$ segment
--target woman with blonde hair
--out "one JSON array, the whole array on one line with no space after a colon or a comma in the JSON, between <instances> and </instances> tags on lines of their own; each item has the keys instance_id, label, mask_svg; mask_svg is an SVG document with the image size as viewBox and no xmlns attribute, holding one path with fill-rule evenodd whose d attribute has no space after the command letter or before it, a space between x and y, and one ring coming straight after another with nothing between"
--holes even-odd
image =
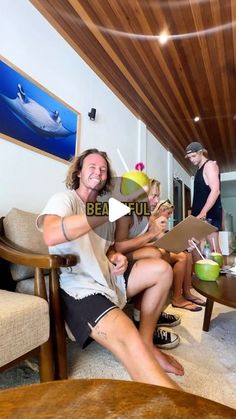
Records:
<instances>
[{"instance_id":1,"label":"woman with blonde hair","mask_svg":"<svg viewBox=\"0 0 236 419\"><path fill-rule=\"evenodd\" d=\"M202 308L198 306L205 306L205 302L201 299L190 292L191 287L192 267L192 255L186 251L178 253L168 252L163 249L158 249L161 251L163 259L170 263L173 268L173 283L172 288L173 292L172 299L172 306L178 308L186 309L190 311L200 311ZM168 198L167 200L161 200L157 205L153 212L151 217L154 219L164 216L168 220L172 215L174 210L174 206Z\"/></svg>"},{"instance_id":2,"label":"woman with blonde hair","mask_svg":"<svg viewBox=\"0 0 236 419\"><path fill-rule=\"evenodd\" d=\"M150 240L153 240L150 235L156 228L157 223L166 225L167 223L165 217L159 217L158 221L154 218L150 220L145 216L138 216L134 213L131 215L123 217L117 220L116 225L116 241L115 246L116 250L126 255L129 261L130 268L136 263L134 262L144 259L151 259L155 258L160 260L160 265L165 261L161 259L162 254L158 249L151 245ZM179 343L179 339L178 335L172 332L161 329L160 327L172 327L177 325L180 323L180 319L178 315L169 314L163 311L160 315L154 334L153 339L154 344L159 348L164 349L170 349L176 347ZM150 213L155 208L159 200L160 192L160 182L154 179L149 179L149 185L148 202ZM141 294L134 302L134 306L133 319L138 327L140 320L140 309L142 298Z\"/></svg>"}]
</instances>

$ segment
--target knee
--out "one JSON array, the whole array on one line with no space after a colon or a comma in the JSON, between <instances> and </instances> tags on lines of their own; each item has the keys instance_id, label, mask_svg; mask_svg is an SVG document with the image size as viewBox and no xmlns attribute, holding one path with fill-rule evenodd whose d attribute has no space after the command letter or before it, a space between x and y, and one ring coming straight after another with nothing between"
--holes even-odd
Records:
<instances>
[{"instance_id":1,"label":"knee","mask_svg":"<svg viewBox=\"0 0 236 419\"><path fill-rule=\"evenodd\" d=\"M156 266L156 277L158 282L161 281L162 286L163 286L168 289L171 287L173 280L173 271L171 266L170 265L170 264L163 260L158 260Z\"/></svg>"},{"instance_id":2,"label":"knee","mask_svg":"<svg viewBox=\"0 0 236 419\"><path fill-rule=\"evenodd\" d=\"M148 247L148 253L150 258L155 258L160 259L162 255L161 254L161 253L157 248L153 247L149 246L151 247Z\"/></svg>"},{"instance_id":3,"label":"knee","mask_svg":"<svg viewBox=\"0 0 236 419\"><path fill-rule=\"evenodd\" d=\"M182 252L178 254L178 261L182 263L187 263L187 257L186 253Z\"/></svg>"}]
</instances>

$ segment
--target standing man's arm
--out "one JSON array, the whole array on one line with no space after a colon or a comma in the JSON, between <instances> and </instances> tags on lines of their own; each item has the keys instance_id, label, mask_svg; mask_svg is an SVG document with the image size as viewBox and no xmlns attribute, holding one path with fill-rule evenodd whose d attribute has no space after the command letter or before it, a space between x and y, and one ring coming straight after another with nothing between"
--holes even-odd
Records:
<instances>
[{"instance_id":1,"label":"standing man's arm","mask_svg":"<svg viewBox=\"0 0 236 419\"><path fill-rule=\"evenodd\" d=\"M205 165L203 174L205 182L209 186L211 190L206 202L200 213L198 214L197 218L201 218L206 217L207 212L212 208L220 194L220 189L219 172L219 168L216 162L214 161L210 161Z\"/></svg>"}]
</instances>

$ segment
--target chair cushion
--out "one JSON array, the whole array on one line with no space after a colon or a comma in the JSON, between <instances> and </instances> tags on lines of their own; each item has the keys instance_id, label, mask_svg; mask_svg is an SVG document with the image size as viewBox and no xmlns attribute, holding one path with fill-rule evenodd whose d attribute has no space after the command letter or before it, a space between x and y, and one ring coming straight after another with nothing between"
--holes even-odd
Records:
<instances>
[{"instance_id":1,"label":"chair cushion","mask_svg":"<svg viewBox=\"0 0 236 419\"><path fill-rule=\"evenodd\" d=\"M0 366L7 364L44 343L49 339L49 310L47 301L39 297L21 294L4 290L0 290L0 343Z\"/></svg>"},{"instance_id":2,"label":"chair cushion","mask_svg":"<svg viewBox=\"0 0 236 419\"><path fill-rule=\"evenodd\" d=\"M16 244L27 250L38 253L44 254L48 254L48 249L43 240L42 233L39 232L36 227L36 219L38 215L30 212L24 211L16 208L12 208L6 216L3 221L4 225L5 236L10 240ZM19 265L11 264L11 273L14 280L19 280L27 278L30 278L34 276L34 269L30 267L27 267Z\"/></svg>"}]
</instances>

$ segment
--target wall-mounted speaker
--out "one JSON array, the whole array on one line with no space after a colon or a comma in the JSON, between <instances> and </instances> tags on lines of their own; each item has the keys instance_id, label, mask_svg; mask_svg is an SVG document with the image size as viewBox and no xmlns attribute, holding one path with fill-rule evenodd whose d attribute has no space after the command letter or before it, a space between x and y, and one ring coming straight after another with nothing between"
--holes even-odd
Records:
<instances>
[{"instance_id":1,"label":"wall-mounted speaker","mask_svg":"<svg viewBox=\"0 0 236 419\"><path fill-rule=\"evenodd\" d=\"M90 119L90 120L94 121L96 116L96 109L95 108L91 108L90 113L89 111L88 115Z\"/></svg>"}]
</instances>

